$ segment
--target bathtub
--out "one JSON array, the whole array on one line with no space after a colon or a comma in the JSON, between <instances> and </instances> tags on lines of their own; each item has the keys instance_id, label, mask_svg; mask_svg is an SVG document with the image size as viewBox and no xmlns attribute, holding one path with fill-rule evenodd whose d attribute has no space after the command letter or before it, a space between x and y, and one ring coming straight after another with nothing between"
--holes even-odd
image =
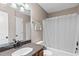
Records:
<instances>
[{"instance_id":1,"label":"bathtub","mask_svg":"<svg viewBox=\"0 0 79 59\"><path fill-rule=\"evenodd\" d=\"M52 48L48 47L45 47L48 49L44 50L44 56L78 56L78 54L75 54L64 51Z\"/></svg>"},{"instance_id":2,"label":"bathtub","mask_svg":"<svg viewBox=\"0 0 79 59\"><path fill-rule=\"evenodd\" d=\"M46 49L44 49L44 51L43 55L46 56L79 56L79 54L77 54L73 53L75 54L71 53L61 50L49 47L46 46L43 41L39 41L35 43L41 45L42 45L46 47Z\"/></svg>"}]
</instances>

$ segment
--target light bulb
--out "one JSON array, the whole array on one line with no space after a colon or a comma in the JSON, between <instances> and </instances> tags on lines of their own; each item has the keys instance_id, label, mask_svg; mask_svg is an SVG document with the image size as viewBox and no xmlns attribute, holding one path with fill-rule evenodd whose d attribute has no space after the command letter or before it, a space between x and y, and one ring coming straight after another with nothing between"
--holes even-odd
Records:
<instances>
[{"instance_id":1,"label":"light bulb","mask_svg":"<svg viewBox=\"0 0 79 59\"><path fill-rule=\"evenodd\" d=\"M17 8L16 4L14 2L13 4L12 2L11 7L16 8Z\"/></svg>"},{"instance_id":2,"label":"light bulb","mask_svg":"<svg viewBox=\"0 0 79 59\"><path fill-rule=\"evenodd\" d=\"M20 11L24 12L24 8L22 7L20 7Z\"/></svg>"},{"instance_id":3,"label":"light bulb","mask_svg":"<svg viewBox=\"0 0 79 59\"><path fill-rule=\"evenodd\" d=\"M26 10L30 10L29 5L27 4L25 4L24 7Z\"/></svg>"}]
</instances>

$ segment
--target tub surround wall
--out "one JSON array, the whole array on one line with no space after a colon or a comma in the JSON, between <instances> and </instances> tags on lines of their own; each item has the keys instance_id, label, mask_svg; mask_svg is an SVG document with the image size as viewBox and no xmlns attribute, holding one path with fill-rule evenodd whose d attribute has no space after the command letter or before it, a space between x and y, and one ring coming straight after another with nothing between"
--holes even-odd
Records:
<instances>
[{"instance_id":1,"label":"tub surround wall","mask_svg":"<svg viewBox=\"0 0 79 59\"><path fill-rule=\"evenodd\" d=\"M47 14L39 5L35 3L32 3L28 5L31 7L31 22L34 21L40 22L42 26L42 19L43 21L46 17L47 19ZM31 36L32 42L36 42L42 40L43 40L42 37L42 29L41 31L37 31L33 30L33 27L31 30Z\"/></svg>"},{"instance_id":2,"label":"tub surround wall","mask_svg":"<svg viewBox=\"0 0 79 59\"><path fill-rule=\"evenodd\" d=\"M73 13L76 13L79 14L79 5L72 8L65 9L57 12L48 13L48 18L51 18L52 17L53 18L53 17L62 16L63 15L73 14ZM69 52L71 52L71 53L75 53L75 51L76 49L75 49L77 46L76 46L76 42L79 41L78 39L78 35L77 34L79 33L76 34L77 35L75 38L77 38L74 40L74 44L73 45L74 45L73 49L70 50ZM77 26L76 27L78 27L77 23L76 24ZM74 21L76 21L75 19ZM77 19L77 16L76 19ZM79 22L77 21L77 22ZM73 50L71 51L71 50ZM50 41L51 42L51 41ZM58 43L57 43L58 44ZM54 47L53 47L54 48ZM70 47L69 48L70 48Z\"/></svg>"},{"instance_id":3,"label":"tub surround wall","mask_svg":"<svg viewBox=\"0 0 79 59\"><path fill-rule=\"evenodd\" d=\"M66 15L62 16L49 18L43 21L43 30L44 28L43 32L43 36L44 42L46 46L54 48L59 49L73 53L75 52L76 48L75 49L76 45L75 47L76 43L75 42L77 41L75 40L79 38L75 36L77 35L77 36L79 36L79 35L75 33L78 32L77 29L76 30L77 25L77 21L79 24L77 17L78 16L75 12L75 14Z\"/></svg>"}]
</instances>

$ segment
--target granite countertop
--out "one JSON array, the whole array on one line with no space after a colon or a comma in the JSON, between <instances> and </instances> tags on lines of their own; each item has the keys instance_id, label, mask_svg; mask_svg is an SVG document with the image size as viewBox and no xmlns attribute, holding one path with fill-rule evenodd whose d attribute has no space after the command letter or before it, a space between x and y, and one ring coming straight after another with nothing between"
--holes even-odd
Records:
<instances>
[{"instance_id":1,"label":"granite countertop","mask_svg":"<svg viewBox=\"0 0 79 59\"><path fill-rule=\"evenodd\" d=\"M17 50L22 48L29 47L33 48L33 51L26 55L24 56L31 56L38 51L44 47L42 45L38 45L33 43L29 43L27 44L26 44L22 46L17 48L13 48L2 52L0 52L0 56L11 56L12 53Z\"/></svg>"}]
</instances>

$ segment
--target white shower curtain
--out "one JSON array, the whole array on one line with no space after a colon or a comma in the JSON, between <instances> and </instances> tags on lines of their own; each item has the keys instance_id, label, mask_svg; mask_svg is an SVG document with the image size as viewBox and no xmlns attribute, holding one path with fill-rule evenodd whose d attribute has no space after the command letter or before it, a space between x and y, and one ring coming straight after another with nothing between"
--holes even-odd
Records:
<instances>
[{"instance_id":1,"label":"white shower curtain","mask_svg":"<svg viewBox=\"0 0 79 59\"><path fill-rule=\"evenodd\" d=\"M77 39L78 36L77 31L78 33L77 27L78 23L77 25L78 21L78 17L76 13L74 14L72 14L61 16L49 18L43 21L43 39L45 43L46 46L58 49L64 50L69 52L74 53L76 47L75 46L76 43L75 43Z\"/></svg>"}]
</instances>

